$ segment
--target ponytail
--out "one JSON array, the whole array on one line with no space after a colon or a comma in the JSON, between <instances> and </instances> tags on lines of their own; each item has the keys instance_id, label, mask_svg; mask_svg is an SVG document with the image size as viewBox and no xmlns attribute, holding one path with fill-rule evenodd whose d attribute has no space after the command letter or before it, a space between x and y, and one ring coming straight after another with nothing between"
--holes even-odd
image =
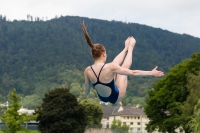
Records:
<instances>
[{"instance_id":1,"label":"ponytail","mask_svg":"<svg viewBox=\"0 0 200 133\"><path fill-rule=\"evenodd\" d=\"M84 22L80 24L81 27L86 40L88 45L93 49L94 47L94 45L93 45L88 33L87 32L86 28L84 24Z\"/></svg>"},{"instance_id":2,"label":"ponytail","mask_svg":"<svg viewBox=\"0 0 200 133\"><path fill-rule=\"evenodd\" d=\"M99 44L93 44L90 38L88 33L87 32L86 28L84 24L84 22L80 24L81 27L87 43L91 48L91 52L93 59L97 59L101 56L102 52L105 52L105 49L103 45Z\"/></svg>"}]
</instances>

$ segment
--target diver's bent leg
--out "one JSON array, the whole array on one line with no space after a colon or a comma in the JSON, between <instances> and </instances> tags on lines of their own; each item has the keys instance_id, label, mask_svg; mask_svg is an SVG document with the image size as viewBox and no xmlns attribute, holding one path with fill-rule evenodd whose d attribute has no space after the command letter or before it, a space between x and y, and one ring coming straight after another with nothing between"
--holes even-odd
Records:
<instances>
[{"instance_id":1,"label":"diver's bent leg","mask_svg":"<svg viewBox=\"0 0 200 133\"><path fill-rule=\"evenodd\" d=\"M128 84L128 80L126 75L121 75L117 74L117 77L115 83L116 81L116 85L119 90L119 94L118 99L116 102L116 104L120 102L126 93L127 86Z\"/></svg>"},{"instance_id":2,"label":"diver's bent leg","mask_svg":"<svg viewBox=\"0 0 200 133\"><path fill-rule=\"evenodd\" d=\"M128 80L126 75L123 75L117 74L115 82L116 82L116 86L118 87L119 91L119 95L118 99L116 103L120 102L124 96L125 95L128 83ZM126 68L130 68L130 67L132 63L132 52L134 47L130 46L129 46L127 55L126 56L122 65L122 67Z\"/></svg>"},{"instance_id":3,"label":"diver's bent leg","mask_svg":"<svg viewBox=\"0 0 200 133\"><path fill-rule=\"evenodd\" d=\"M113 62L119 65L121 65L127 53L129 46L130 37L129 36L125 42L125 46L123 50L114 58Z\"/></svg>"},{"instance_id":4,"label":"diver's bent leg","mask_svg":"<svg viewBox=\"0 0 200 133\"><path fill-rule=\"evenodd\" d=\"M119 65L121 65L127 53L127 49L125 48L114 58L113 62Z\"/></svg>"},{"instance_id":5,"label":"diver's bent leg","mask_svg":"<svg viewBox=\"0 0 200 133\"><path fill-rule=\"evenodd\" d=\"M115 58L113 61L115 63L119 65L121 65L124 60L125 57L127 53L127 48L124 48ZM115 73L114 77L115 81L117 79L117 75Z\"/></svg>"},{"instance_id":6,"label":"diver's bent leg","mask_svg":"<svg viewBox=\"0 0 200 133\"><path fill-rule=\"evenodd\" d=\"M126 56L122 65L122 67L127 68L129 69L132 64L132 56L133 48L135 47L129 46L127 55Z\"/></svg>"}]
</instances>

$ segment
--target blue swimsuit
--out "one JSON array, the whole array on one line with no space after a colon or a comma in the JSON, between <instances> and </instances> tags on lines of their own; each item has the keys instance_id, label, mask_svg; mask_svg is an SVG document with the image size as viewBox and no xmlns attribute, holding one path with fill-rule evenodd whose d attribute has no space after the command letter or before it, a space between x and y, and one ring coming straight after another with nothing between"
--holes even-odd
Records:
<instances>
[{"instance_id":1,"label":"blue swimsuit","mask_svg":"<svg viewBox=\"0 0 200 133\"><path fill-rule=\"evenodd\" d=\"M111 95L108 97L103 97L98 94L98 91L97 93L101 101L105 102L109 102L113 104L115 104L118 98L119 92L118 88L116 87L114 79L109 83L103 83L99 81L99 77L103 67L104 67L105 63L100 70L99 75L97 76L92 67L93 66L90 66L95 75L97 79L97 82L91 85L95 86L94 87L98 84L100 84L111 88Z\"/></svg>"}]
</instances>

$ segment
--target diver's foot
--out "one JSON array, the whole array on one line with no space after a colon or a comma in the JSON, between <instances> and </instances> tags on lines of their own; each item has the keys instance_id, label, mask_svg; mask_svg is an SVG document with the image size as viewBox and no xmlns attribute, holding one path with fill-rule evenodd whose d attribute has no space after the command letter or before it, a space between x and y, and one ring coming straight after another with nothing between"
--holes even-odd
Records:
<instances>
[{"instance_id":1,"label":"diver's foot","mask_svg":"<svg viewBox=\"0 0 200 133\"><path fill-rule=\"evenodd\" d=\"M134 48L135 44L136 44L136 40L132 37L130 37L129 46L130 47Z\"/></svg>"},{"instance_id":2,"label":"diver's foot","mask_svg":"<svg viewBox=\"0 0 200 133\"><path fill-rule=\"evenodd\" d=\"M128 50L130 39L130 37L128 37L125 42L125 49Z\"/></svg>"}]
</instances>

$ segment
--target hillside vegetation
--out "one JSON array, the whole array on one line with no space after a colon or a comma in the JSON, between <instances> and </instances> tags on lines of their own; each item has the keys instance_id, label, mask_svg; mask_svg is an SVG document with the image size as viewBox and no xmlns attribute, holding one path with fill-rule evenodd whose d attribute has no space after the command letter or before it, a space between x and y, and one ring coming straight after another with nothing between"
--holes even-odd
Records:
<instances>
[{"instance_id":1,"label":"hillside vegetation","mask_svg":"<svg viewBox=\"0 0 200 133\"><path fill-rule=\"evenodd\" d=\"M183 35L160 29L134 23L126 23L115 21L109 21L72 16L61 17L46 21L38 19L34 21L27 20L19 21L7 21L5 17L0 16L0 88L0 101L5 100L5 96L15 87L22 96L33 95L42 98L44 93L57 87L63 87L74 88L74 93L78 97L82 95L84 79L83 70L94 62L90 54L90 49L86 43L79 24L84 21L93 43L101 43L106 47L108 56L108 62L112 61L117 54L124 48L124 41L129 36L134 36L137 42L133 54L133 63L131 68L134 69L150 70L157 65L161 71L168 72L169 68L182 61L182 60L190 57L192 53L200 51L200 39L184 34ZM152 77L129 77L128 92L124 101L124 103L133 103L133 97L145 97L147 90L151 89L153 83L159 79Z\"/></svg>"}]
</instances>

